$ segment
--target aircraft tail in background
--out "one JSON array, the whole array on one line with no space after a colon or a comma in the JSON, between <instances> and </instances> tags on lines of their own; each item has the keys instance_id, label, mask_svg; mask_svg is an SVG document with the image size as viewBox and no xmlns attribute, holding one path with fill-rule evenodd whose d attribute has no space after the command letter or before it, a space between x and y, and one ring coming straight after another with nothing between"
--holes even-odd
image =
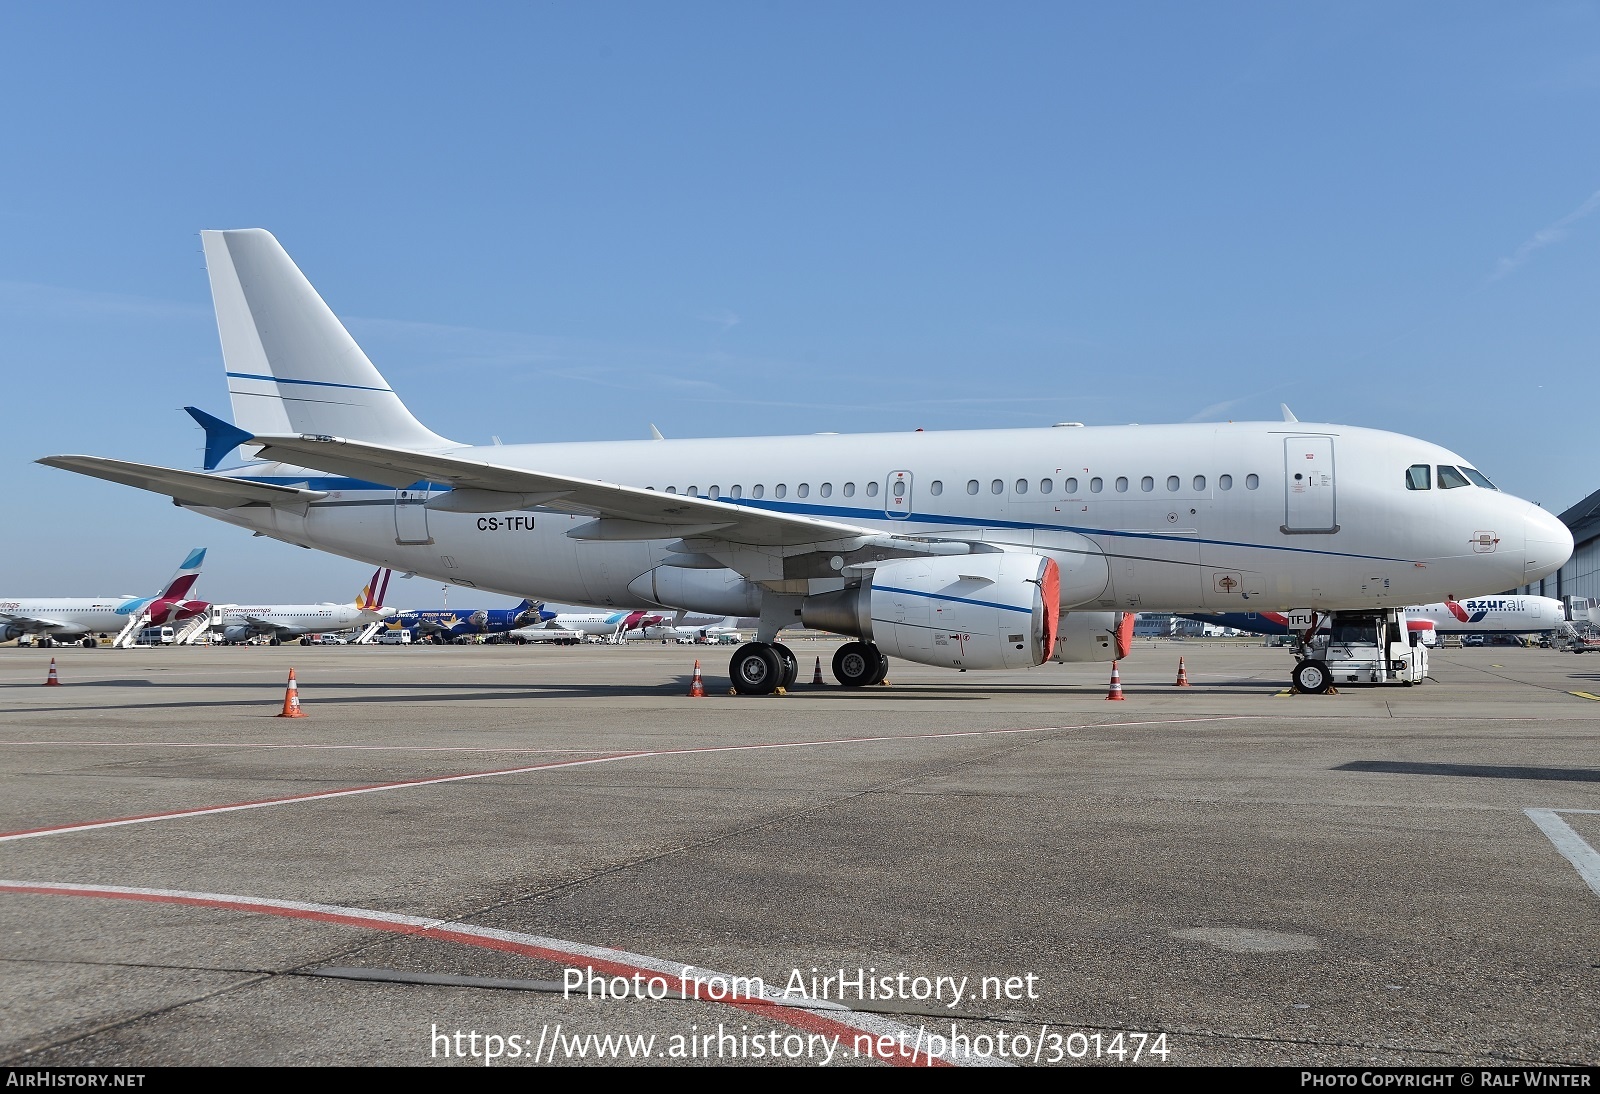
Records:
<instances>
[{"instance_id":1,"label":"aircraft tail in background","mask_svg":"<svg viewBox=\"0 0 1600 1094\"><path fill-rule=\"evenodd\" d=\"M188 598L199 576L206 553L206 548L197 548L189 552L172 578L158 595L157 599L168 599L183 600Z\"/></svg>"},{"instance_id":2,"label":"aircraft tail in background","mask_svg":"<svg viewBox=\"0 0 1600 1094\"><path fill-rule=\"evenodd\" d=\"M380 567L374 574L368 583L354 601L355 607L361 610L376 612L383 608L388 585L391 575L391 570Z\"/></svg>"}]
</instances>

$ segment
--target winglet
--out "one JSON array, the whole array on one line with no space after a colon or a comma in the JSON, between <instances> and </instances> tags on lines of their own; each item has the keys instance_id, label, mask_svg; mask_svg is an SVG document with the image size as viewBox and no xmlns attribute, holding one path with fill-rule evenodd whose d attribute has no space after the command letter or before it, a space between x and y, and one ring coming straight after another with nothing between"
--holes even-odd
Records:
<instances>
[{"instance_id":1,"label":"winglet","mask_svg":"<svg viewBox=\"0 0 1600 1094\"><path fill-rule=\"evenodd\" d=\"M251 439L252 434L193 406L183 408L205 430L206 442L203 468L208 471L215 469L229 452Z\"/></svg>"},{"instance_id":2,"label":"winglet","mask_svg":"<svg viewBox=\"0 0 1600 1094\"><path fill-rule=\"evenodd\" d=\"M663 440L664 437L656 426L651 422L650 427L651 434L653 440Z\"/></svg>"},{"instance_id":3,"label":"winglet","mask_svg":"<svg viewBox=\"0 0 1600 1094\"><path fill-rule=\"evenodd\" d=\"M1285 403L1280 403L1280 408L1282 416L1282 420L1287 423L1292 423L1300 421Z\"/></svg>"}]
</instances>

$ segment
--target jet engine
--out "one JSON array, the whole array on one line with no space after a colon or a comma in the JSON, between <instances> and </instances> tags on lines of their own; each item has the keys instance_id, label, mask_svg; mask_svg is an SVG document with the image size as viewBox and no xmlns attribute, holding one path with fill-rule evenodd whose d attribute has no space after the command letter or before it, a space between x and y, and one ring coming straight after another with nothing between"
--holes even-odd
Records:
<instances>
[{"instance_id":1,"label":"jet engine","mask_svg":"<svg viewBox=\"0 0 1600 1094\"><path fill-rule=\"evenodd\" d=\"M0 642L8 642L21 637L26 631L21 626L9 625L0 625Z\"/></svg>"},{"instance_id":2,"label":"jet engine","mask_svg":"<svg viewBox=\"0 0 1600 1094\"><path fill-rule=\"evenodd\" d=\"M804 625L858 637L876 644L885 655L936 666L964 669L1004 669L1033 667L1047 659L1056 644L1060 575L1056 562L1045 556L1017 552L902 559L876 565L858 586L805 598L800 612Z\"/></svg>"},{"instance_id":3,"label":"jet engine","mask_svg":"<svg viewBox=\"0 0 1600 1094\"><path fill-rule=\"evenodd\" d=\"M224 628L223 637L226 642L244 642L251 638L255 632L247 625L234 625Z\"/></svg>"},{"instance_id":4,"label":"jet engine","mask_svg":"<svg viewBox=\"0 0 1600 1094\"><path fill-rule=\"evenodd\" d=\"M1073 612L1064 613L1059 624L1052 659L1058 662L1084 662L1121 660L1127 657L1130 649L1135 618L1134 613L1112 612Z\"/></svg>"}]
</instances>

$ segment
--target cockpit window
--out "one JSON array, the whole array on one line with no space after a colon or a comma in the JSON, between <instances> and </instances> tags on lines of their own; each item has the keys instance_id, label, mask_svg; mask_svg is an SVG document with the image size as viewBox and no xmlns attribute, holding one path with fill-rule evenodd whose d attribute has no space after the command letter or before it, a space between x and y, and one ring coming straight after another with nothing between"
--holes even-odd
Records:
<instances>
[{"instance_id":1,"label":"cockpit window","mask_svg":"<svg viewBox=\"0 0 1600 1094\"><path fill-rule=\"evenodd\" d=\"M1450 489L1469 486L1470 484L1466 478L1457 468L1447 465L1438 465L1438 481L1440 489Z\"/></svg>"},{"instance_id":2,"label":"cockpit window","mask_svg":"<svg viewBox=\"0 0 1600 1094\"><path fill-rule=\"evenodd\" d=\"M1493 490L1498 490L1490 480L1480 472L1472 468L1463 466L1459 469L1473 484L1482 488Z\"/></svg>"},{"instance_id":3,"label":"cockpit window","mask_svg":"<svg viewBox=\"0 0 1600 1094\"><path fill-rule=\"evenodd\" d=\"M1417 464L1408 468L1406 474L1406 489L1411 490L1430 490L1430 465L1424 464Z\"/></svg>"}]
</instances>

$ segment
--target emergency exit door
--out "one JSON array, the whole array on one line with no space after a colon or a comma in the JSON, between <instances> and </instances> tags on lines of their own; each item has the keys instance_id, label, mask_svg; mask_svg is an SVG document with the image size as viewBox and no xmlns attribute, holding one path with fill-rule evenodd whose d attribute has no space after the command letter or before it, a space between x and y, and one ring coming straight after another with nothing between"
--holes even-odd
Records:
<instances>
[{"instance_id":1,"label":"emergency exit door","mask_svg":"<svg viewBox=\"0 0 1600 1094\"><path fill-rule=\"evenodd\" d=\"M421 488L396 489L394 500L394 518L396 535L395 542L399 545L428 545L434 542L429 532L427 503L430 492L426 485Z\"/></svg>"},{"instance_id":2,"label":"emergency exit door","mask_svg":"<svg viewBox=\"0 0 1600 1094\"><path fill-rule=\"evenodd\" d=\"M1287 534L1334 533L1340 530L1337 521L1333 438L1325 436L1297 436L1285 438L1285 466L1286 516L1281 531Z\"/></svg>"}]
</instances>

